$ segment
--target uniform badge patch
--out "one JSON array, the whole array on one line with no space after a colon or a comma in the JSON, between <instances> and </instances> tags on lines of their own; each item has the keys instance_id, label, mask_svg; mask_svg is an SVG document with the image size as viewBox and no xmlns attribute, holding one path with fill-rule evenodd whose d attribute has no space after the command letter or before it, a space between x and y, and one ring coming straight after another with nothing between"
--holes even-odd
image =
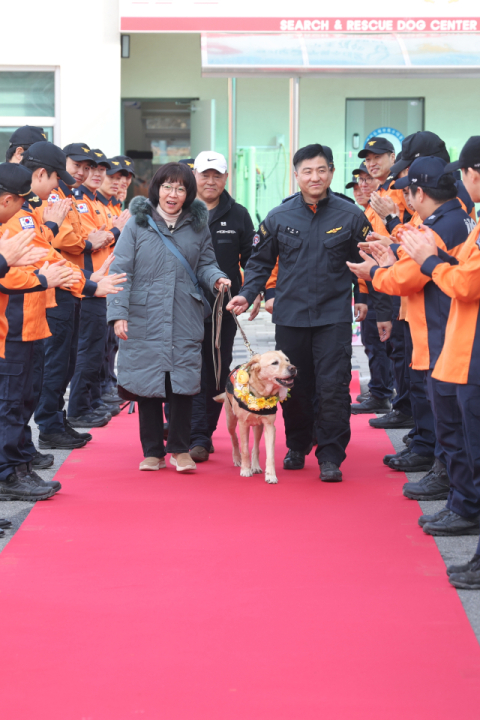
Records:
<instances>
[{"instance_id":1,"label":"uniform badge patch","mask_svg":"<svg viewBox=\"0 0 480 720\"><path fill-rule=\"evenodd\" d=\"M369 141L368 144L369 146L373 146L376 142L376 140L372 140L374 141Z\"/></svg>"},{"instance_id":2,"label":"uniform badge patch","mask_svg":"<svg viewBox=\"0 0 480 720\"><path fill-rule=\"evenodd\" d=\"M267 237L269 234L264 224L265 223L261 223L259 227L259 231L263 237Z\"/></svg>"},{"instance_id":3,"label":"uniform badge patch","mask_svg":"<svg viewBox=\"0 0 480 720\"><path fill-rule=\"evenodd\" d=\"M362 230L362 234L364 238L365 238L368 233L370 232L370 229L366 224Z\"/></svg>"},{"instance_id":4,"label":"uniform badge patch","mask_svg":"<svg viewBox=\"0 0 480 720\"><path fill-rule=\"evenodd\" d=\"M252 245L255 246L260 242L260 236L257 232L257 234L255 234L253 238Z\"/></svg>"},{"instance_id":5,"label":"uniform badge patch","mask_svg":"<svg viewBox=\"0 0 480 720\"><path fill-rule=\"evenodd\" d=\"M86 203L77 203L76 206L79 213L88 213L88 208Z\"/></svg>"},{"instance_id":6,"label":"uniform badge patch","mask_svg":"<svg viewBox=\"0 0 480 720\"><path fill-rule=\"evenodd\" d=\"M23 229L34 229L35 227L34 221L32 217L27 216L27 217L20 218L19 221Z\"/></svg>"},{"instance_id":7,"label":"uniform badge patch","mask_svg":"<svg viewBox=\"0 0 480 720\"><path fill-rule=\"evenodd\" d=\"M341 230L344 227L342 226L339 227L330 229L329 231L326 231L326 234L334 234Z\"/></svg>"},{"instance_id":8,"label":"uniform badge patch","mask_svg":"<svg viewBox=\"0 0 480 720\"><path fill-rule=\"evenodd\" d=\"M51 193L48 199L48 202L56 202L60 199L58 195L54 193Z\"/></svg>"}]
</instances>

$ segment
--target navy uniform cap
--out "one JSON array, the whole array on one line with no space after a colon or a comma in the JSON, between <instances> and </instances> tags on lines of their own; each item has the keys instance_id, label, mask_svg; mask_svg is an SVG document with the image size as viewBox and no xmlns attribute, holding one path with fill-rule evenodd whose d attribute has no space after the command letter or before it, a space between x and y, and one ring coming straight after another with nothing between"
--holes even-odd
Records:
<instances>
[{"instance_id":1,"label":"navy uniform cap","mask_svg":"<svg viewBox=\"0 0 480 720\"><path fill-rule=\"evenodd\" d=\"M444 170L445 173L452 172L462 168L472 168L480 172L480 136L471 136L462 149L458 160L451 163L447 164Z\"/></svg>"},{"instance_id":2,"label":"navy uniform cap","mask_svg":"<svg viewBox=\"0 0 480 720\"><path fill-rule=\"evenodd\" d=\"M46 141L47 137L42 127L25 125L15 130L9 140L10 145L22 146L30 145L37 142Z\"/></svg>"},{"instance_id":3,"label":"navy uniform cap","mask_svg":"<svg viewBox=\"0 0 480 720\"><path fill-rule=\"evenodd\" d=\"M110 163L111 169L107 171L107 175L112 175L120 171L125 175L128 174L135 176L133 160L132 160L126 156L119 155L109 159L108 162Z\"/></svg>"},{"instance_id":4,"label":"navy uniform cap","mask_svg":"<svg viewBox=\"0 0 480 720\"><path fill-rule=\"evenodd\" d=\"M390 141L383 137L377 136L368 141L363 149L358 153L358 157L362 158L366 158L369 153L379 154L377 155L388 153L396 153L393 145Z\"/></svg>"},{"instance_id":5,"label":"navy uniform cap","mask_svg":"<svg viewBox=\"0 0 480 720\"><path fill-rule=\"evenodd\" d=\"M425 188L438 188L440 181L445 175L446 162L441 158L434 156L420 157L413 161L409 168L407 176L396 180L393 187L396 189L403 189L409 186L415 186ZM453 185L455 181L451 175L451 184ZM446 183L443 179L442 184Z\"/></svg>"},{"instance_id":6,"label":"navy uniform cap","mask_svg":"<svg viewBox=\"0 0 480 720\"><path fill-rule=\"evenodd\" d=\"M23 154L23 160L29 160L34 162L47 169L56 171L61 180L69 186L75 185L76 181L66 170L66 156L61 148L48 141L33 143Z\"/></svg>"},{"instance_id":7,"label":"navy uniform cap","mask_svg":"<svg viewBox=\"0 0 480 720\"><path fill-rule=\"evenodd\" d=\"M91 151L89 147L86 143L72 143L62 148L65 155L75 161L84 161L86 160L91 161L90 155Z\"/></svg>"},{"instance_id":8,"label":"navy uniform cap","mask_svg":"<svg viewBox=\"0 0 480 720\"><path fill-rule=\"evenodd\" d=\"M123 166L123 169L127 171L127 172L135 177L135 170L134 161L129 156L123 155L121 155L117 157L120 158Z\"/></svg>"},{"instance_id":9,"label":"navy uniform cap","mask_svg":"<svg viewBox=\"0 0 480 720\"><path fill-rule=\"evenodd\" d=\"M179 164L183 164L187 165L193 172L194 168L195 158L184 158L179 161Z\"/></svg>"},{"instance_id":10,"label":"navy uniform cap","mask_svg":"<svg viewBox=\"0 0 480 720\"><path fill-rule=\"evenodd\" d=\"M101 150L97 148L98 149L91 149L89 155L95 166L99 165L103 165L107 167L108 171L111 167L110 163L105 154Z\"/></svg>"},{"instance_id":11,"label":"navy uniform cap","mask_svg":"<svg viewBox=\"0 0 480 720\"><path fill-rule=\"evenodd\" d=\"M31 181L32 173L28 168L16 163L0 163L0 192L6 192L23 197L27 196L30 192L31 186Z\"/></svg>"},{"instance_id":12,"label":"navy uniform cap","mask_svg":"<svg viewBox=\"0 0 480 720\"><path fill-rule=\"evenodd\" d=\"M363 161L358 168L352 171L352 175L357 176L361 173L369 174L368 170L364 161Z\"/></svg>"}]
</instances>

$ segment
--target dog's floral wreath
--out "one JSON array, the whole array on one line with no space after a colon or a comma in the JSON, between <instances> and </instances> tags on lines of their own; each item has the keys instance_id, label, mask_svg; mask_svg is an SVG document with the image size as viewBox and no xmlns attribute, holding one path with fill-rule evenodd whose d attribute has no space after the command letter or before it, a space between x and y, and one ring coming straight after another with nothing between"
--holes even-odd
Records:
<instances>
[{"instance_id":1,"label":"dog's floral wreath","mask_svg":"<svg viewBox=\"0 0 480 720\"><path fill-rule=\"evenodd\" d=\"M241 365L231 373L231 379L234 390L235 397L246 405L249 410L258 411L266 409L274 409L279 402L284 402L290 395L290 390L285 398L281 399L278 394L266 397L257 397L250 392L249 387L249 375L245 365Z\"/></svg>"}]
</instances>

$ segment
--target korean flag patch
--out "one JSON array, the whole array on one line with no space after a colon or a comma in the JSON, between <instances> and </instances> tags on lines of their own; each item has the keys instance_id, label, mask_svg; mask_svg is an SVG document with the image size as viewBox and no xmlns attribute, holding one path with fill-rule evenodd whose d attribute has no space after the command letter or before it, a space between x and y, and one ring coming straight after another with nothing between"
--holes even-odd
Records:
<instances>
[{"instance_id":1,"label":"korean flag patch","mask_svg":"<svg viewBox=\"0 0 480 720\"><path fill-rule=\"evenodd\" d=\"M254 235L252 245L255 247L260 241L260 237L258 233Z\"/></svg>"},{"instance_id":2,"label":"korean flag patch","mask_svg":"<svg viewBox=\"0 0 480 720\"><path fill-rule=\"evenodd\" d=\"M51 193L48 199L48 202L56 202L60 200L58 199L60 199L58 195L59 194Z\"/></svg>"},{"instance_id":3,"label":"korean flag patch","mask_svg":"<svg viewBox=\"0 0 480 720\"><path fill-rule=\"evenodd\" d=\"M79 213L88 213L88 208L86 203L77 203L77 205L76 206Z\"/></svg>"},{"instance_id":4,"label":"korean flag patch","mask_svg":"<svg viewBox=\"0 0 480 720\"><path fill-rule=\"evenodd\" d=\"M35 227L34 221L32 217L26 216L27 217L19 218L19 221L21 225L24 230L29 229L34 229Z\"/></svg>"}]
</instances>

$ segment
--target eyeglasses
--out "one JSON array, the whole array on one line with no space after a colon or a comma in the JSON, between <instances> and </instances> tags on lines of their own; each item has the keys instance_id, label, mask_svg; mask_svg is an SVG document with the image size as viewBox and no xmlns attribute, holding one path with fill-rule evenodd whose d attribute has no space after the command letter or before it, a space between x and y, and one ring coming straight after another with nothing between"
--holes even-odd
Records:
<instances>
[{"instance_id":1,"label":"eyeglasses","mask_svg":"<svg viewBox=\"0 0 480 720\"><path fill-rule=\"evenodd\" d=\"M178 195L178 196L182 196L186 194L187 191L185 187L181 186L177 187L179 188L174 188L172 185L168 184L162 184L161 186L164 190L166 194L170 194L174 193Z\"/></svg>"},{"instance_id":2,"label":"eyeglasses","mask_svg":"<svg viewBox=\"0 0 480 720\"><path fill-rule=\"evenodd\" d=\"M371 177L361 178L363 177L358 177L357 179L357 183L360 184L370 184L377 181L376 180L376 179Z\"/></svg>"}]
</instances>

